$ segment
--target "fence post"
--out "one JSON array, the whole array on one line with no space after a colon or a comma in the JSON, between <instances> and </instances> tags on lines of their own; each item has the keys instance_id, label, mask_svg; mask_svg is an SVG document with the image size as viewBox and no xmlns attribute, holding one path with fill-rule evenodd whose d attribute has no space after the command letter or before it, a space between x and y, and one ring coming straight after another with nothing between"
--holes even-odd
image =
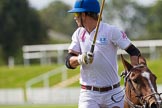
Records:
<instances>
[{"instance_id":1,"label":"fence post","mask_svg":"<svg viewBox=\"0 0 162 108\"><path fill-rule=\"evenodd\" d=\"M156 59L157 55L156 54L156 47L154 46L150 46L150 59L152 60Z\"/></svg>"},{"instance_id":2,"label":"fence post","mask_svg":"<svg viewBox=\"0 0 162 108\"><path fill-rule=\"evenodd\" d=\"M14 62L15 62L13 57L11 55L8 59L8 66L9 68L13 68L14 66Z\"/></svg>"},{"instance_id":3,"label":"fence post","mask_svg":"<svg viewBox=\"0 0 162 108\"><path fill-rule=\"evenodd\" d=\"M63 60L63 51L61 50L57 50L58 53L57 58L57 62L60 64L64 63Z\"/></svg>"}]
</instances>

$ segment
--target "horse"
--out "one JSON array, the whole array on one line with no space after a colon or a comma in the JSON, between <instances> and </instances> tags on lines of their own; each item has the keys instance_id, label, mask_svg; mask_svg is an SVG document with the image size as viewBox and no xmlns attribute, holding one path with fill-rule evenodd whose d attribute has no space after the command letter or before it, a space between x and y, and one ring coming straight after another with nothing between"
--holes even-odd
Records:
<instances>
[{"instance_id":1,"label":"horse","mask_svg":"<svg viewBox=\"0 0 162 108\"><path fill-rule=\"evenodd\" d=\"M125 69L125 71L123 71L121 75L124 79L125 84L124 85L125 89L124 102L124 108L162 108L162 100L160 96L162 93L158 93L157 90L156 80L157 78L151 71L147 66L146 59L145 61L144 57L140 56L138 61L139 61L138 65L134 66L132 66L129 62L125 60L123 56L121 55L122 62Z\"/></svg>"}]
</instances>

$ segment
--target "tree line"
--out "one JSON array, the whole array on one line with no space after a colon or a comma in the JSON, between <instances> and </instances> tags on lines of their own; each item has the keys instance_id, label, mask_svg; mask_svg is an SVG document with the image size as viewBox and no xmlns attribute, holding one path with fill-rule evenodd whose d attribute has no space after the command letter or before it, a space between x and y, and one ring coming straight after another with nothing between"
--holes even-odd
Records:
<instances>
[{"instance_id":1,"label":"tree line","mask_svg":"<svg viewBox=\"0 0 162 108\"><path fill-rule=\"evenodd\" d=\"M37 10L31 7L30 6L28 0L0 0L0 64L6 64L8 59L10 56L14 57L17 63L22 63L22 45L41 44L55 43L58 40L53 41L49 38L48 31L51 30L65 34L70 38L72 34L76 28L75 22L73 18L73 14L68 14L67 11L72 7L60 1L56 1L52 2L49 6L41 10ZM119 23L121 27L125 30L127 34L130 38L136 40L147 39L162 39L162 28L161 21L162 17L161 13L162 9L162 1L158 1L153 5L147 6L143 6L134 1L126 0L107 0L104 9L103 20L111 24L115 24Z\"/></svg>"}]
</instances>

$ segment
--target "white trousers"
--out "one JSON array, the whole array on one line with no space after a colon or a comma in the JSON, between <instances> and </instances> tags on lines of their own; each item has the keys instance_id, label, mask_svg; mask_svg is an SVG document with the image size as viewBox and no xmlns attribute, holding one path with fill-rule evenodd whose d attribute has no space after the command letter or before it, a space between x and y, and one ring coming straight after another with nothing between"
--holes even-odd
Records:
<instances>
[{"instance_id":1,"label":"white trousers","mask_svg":"<svg viewBox=\"0 0 162 108\"><path fill-rule=\"evenodd\" d=\"M80 91L79 104L79 108L114 108L112 107L117 106L121 108L124 108L124 93L121 88L122 87L117 87L119 88L116 88L107 92L102 92L87 90L81 89ZM112 96L113 98L115 101L112 100Z\"/></svg>"}]
</instances>

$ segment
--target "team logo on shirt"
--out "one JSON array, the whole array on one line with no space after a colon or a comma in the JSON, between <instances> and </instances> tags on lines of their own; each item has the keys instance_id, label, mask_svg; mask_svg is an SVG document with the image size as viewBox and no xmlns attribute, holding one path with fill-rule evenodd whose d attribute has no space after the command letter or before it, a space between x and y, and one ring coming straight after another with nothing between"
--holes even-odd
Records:
<instances>
[{"instance_id":1,"label":"team logo on shirt","mask_svg":"<svg viewBox=\"0 0 162 108\"><path fill-rule=\"evenodd\" d=\"M104 45L108 43L108 39L104 36L102 36L98 39L98 43Z\"/></svg>"}]
</instances>

